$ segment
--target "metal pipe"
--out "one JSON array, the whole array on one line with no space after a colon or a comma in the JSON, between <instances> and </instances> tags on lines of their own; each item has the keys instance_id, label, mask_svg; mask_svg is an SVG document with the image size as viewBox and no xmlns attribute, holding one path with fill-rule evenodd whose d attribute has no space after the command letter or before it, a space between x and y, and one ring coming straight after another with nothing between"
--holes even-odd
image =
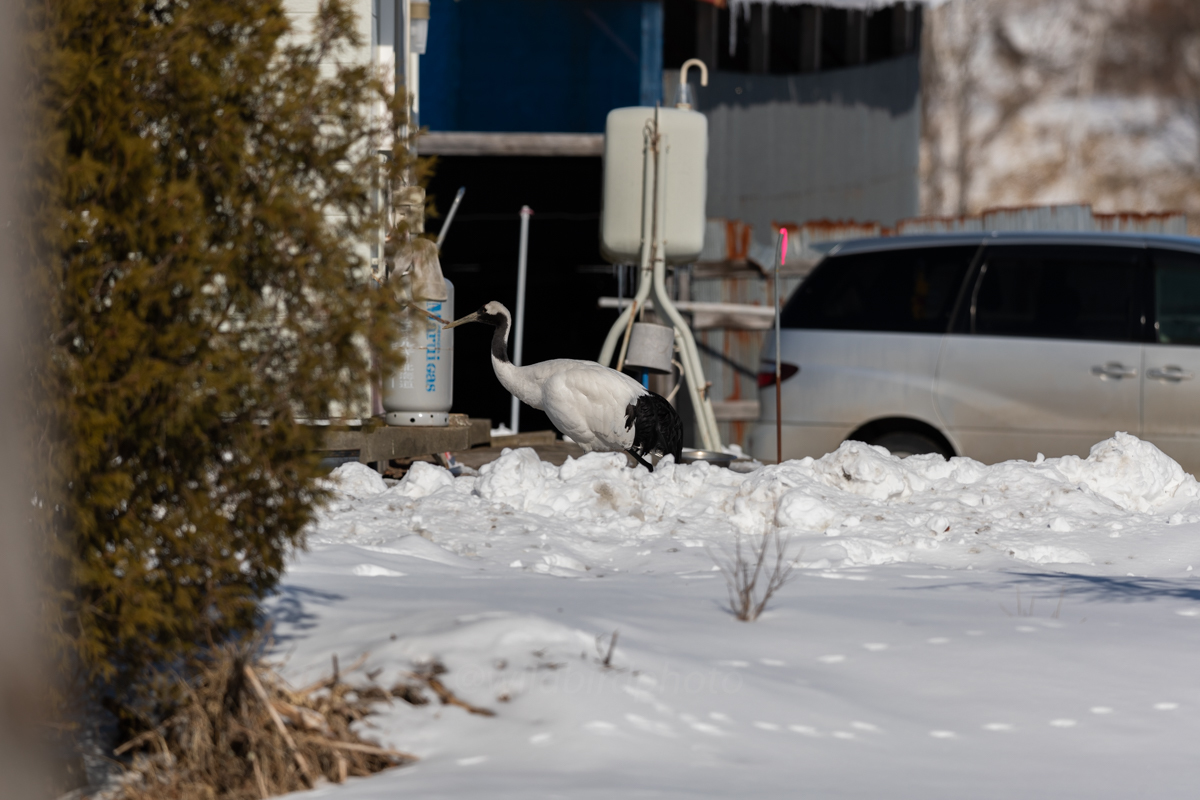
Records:
<instances>
[{"instance_id":1,"label":"metal pipe","mask_svg":"<svg viewBox=\"0 0 1200 800\"><path fill-rule=\"evenodd\" d=\"M691 330L671 299L665 285L665 245L663 238L665 231L665 195L666 191L665 136L658 132L658 109L656 109L652 153L654 164L654 196L652 222L653 247L652 276L656 308L665 314L679 334L681 360L687 369L689 397L696 415L700 436L704 449L718 451L722 450L719 433L706 385L701 384L704 374Z\"/></svg>"},{"instance_id":2,"label":"metal pipe","mask_svg":"<svg viewBox=\"0 0 1200 800\"><path fill-rule=\"evenodd\" d=\"M628 321L617 362L616 369L619 372L623 370L628 347L631 330L637 310L638 300L632 301L634 307Z\"/></svg>"},{"instance_id":3,"label":"metal pipe","mask_svg":"<svg viewBox=\"0 0 1200 800\"><path fill-rule=\"evenodd\" d=\"M708 83L708 69L704 61L698 58L689 58L681 65L680 76L680 84L687 84L687 75L689 68L694 67L699 68L701 75L701 87L707 87Z\"/></svg>"},{"instance_id":4,"label":"metal pipe","mask_svg":"<svg viewBox=\"0 0 1200 800\"><path fill-rule=\"evenodd\" d=\"M441 248L465 193L465 187L460 187L457 192L455 198L449 211L445 222L440 231L435 244L440 252Z\"/></svg>"},{"instance_id":5,"label":"metal pipe","mask_svg":"<svg viewBox=\"0 0 1200 800\"><path fill-rule=\"evenodd\" d=\"M775 317L775 382L776 416L777 450L777 463L782 463L782 414L781 391L782 378L781 371L781 310L782 306L780 294L779 271L786 258L788 232L786 228L780 227L780 240L777 247L778 251L775 261L773 294Z\"/></svg>"},{"instance_id":6,"label":"metal pipe","mask_svg":"<svg viewBox=\"0 0 1200 800\"><path fill-rule=\"evenodd\" d=\"M707 395L707 386L700 383L703 379L703 372L693 336L689 327L667 296L665 285L665 263L656 260L653 276L657 308L661 308L679 334L681 360L686 367L688 392L697 420L703 448L707 450L721 451L722 447L711 400Z\"/></svg>"},{"instance_id":7,"label":"metal pipe","mask_svg":"<svg viewBox=\"0 0 1200 800\"><path fill-rule=\"evenodd\" d=\"M774 320L774 311L761 305L755 305L736 303L676 300L672 303L679 311L687 313L740 314L751 317ZM597 301L598 308L607 309L624 309L628 301L623 302L620 298L606 297L600 297ZM641 305L647 309L653 310L655 305L653 300L648 300Z\"/></svg>"},{"instance_id":8,"label":"metal pipe","mask_svg":"<svg viewBox=\"0 0 1200 800\"><path fill-rule=\"evenodd\" d=\"M403 87L407 87L408 48L406 44L409 37L408 14L408 0L394 0L393 21L393 47L395 78L395 87L398 92Z\"/></svg>"},{"instance_id":9,"label":"metal pipe","mask_svg":"<svg viewBox=\"0 0 1200 800\"><path fill-rule=\"evenodd\" d=\"M529 219L533 212L528 206L522 206L520 213L521 220L518 265L518 277L513 362L518 367L522 365L523 343L523 327L525 308ZM510 414L510 426L514 434L519 433L519 412L520 402L514 394L511 399Z\"/></svg>"},{"instance_id":10,"label":"metal pipe","mask_svg":"<svg viewBox=\"0 0 1200 800\"><path fill-rule=\"evenodd\" d=\"M420 55L412 51L411 42L408 46L409 50L409 80L411 99L411 106L410 117L411 129L415 132L420 132ZM415 138L412 156L416 156ZM409 27L411 37L411 23Z\"/></svg>"},{"instance_id":11,"label":"metal pipe","mask_svg":"<svg viewBox=\"0 0 1200 800\"><path fill-rule=\"evenodd\" d=\"M416 144L415 137L410 137L410 133L416 130L416 121L412 112L413 79L410 52L411 45L410 0L394 0L393 25L393 48L395 67L395 91L405 93L404 109L407 115L406 124L400 128L400 136L407 141L406 147L409 159L409 166L404 170L402 185L413 185L415 181L415 168ZM394 149L401 149L396 142Z\"/></svg>"},{"instance_id":12,"label":"metal pipe","mask_svg":"<svg viewBox=\"0 0 1200 800\"><path fill-rule=\"evenodd\" d=\"M637 302L621 312L607 335L598 360L601 365L609 366L616 349L618 341L636 307L644 304L650 293L652 286L651 274L652 270L651 255L654 206L654 161L653 148L654 128L648 123L644 131L644 151L643 174L642 221L639 283L634 298Z\"/></svg>"}]
</instances>

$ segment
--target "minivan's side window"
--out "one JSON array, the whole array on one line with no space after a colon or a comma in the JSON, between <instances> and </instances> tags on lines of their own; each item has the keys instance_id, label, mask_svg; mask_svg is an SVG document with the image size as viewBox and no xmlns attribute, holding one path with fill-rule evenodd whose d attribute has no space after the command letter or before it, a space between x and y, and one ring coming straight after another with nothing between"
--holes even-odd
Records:
<instances>
[{"instance_id":1,"label":"minivan's side window","mask_svg":"<svg viewBox=\"0 0 1200 800\"><path fill-rule=\"evenodd\" d=\"M1139 291L1143 250L1139 248L1099 247L1060 245L1014 246L988 246L970 302L972 332L982 335L1113 341L1135 341L1140 339L1141 316Z\"/></svg>"},{"instance_id":2,"label":"minivan's side window","mask_svg":"<svg viewBox=\"0 0 1200 800\"><path fill-rule=\"evenodd\" d=\"M902 249L828 257L800 286L782 311L781 326L795 328L922 333L944 333L967 270L979 247L972 245Z\"/></svg>"},{"instance_id":3,"label":"minivan's side window","mask_svg":"<svg viewBox=\"0 0 1200 800\"><path fill-rule=\"evenodd\" d=\"M1155 325L1157 342L1168 344L1200 345L1200 254L1154 249L1151 254L1155 267Z\"/></svg>"}]
</instances>

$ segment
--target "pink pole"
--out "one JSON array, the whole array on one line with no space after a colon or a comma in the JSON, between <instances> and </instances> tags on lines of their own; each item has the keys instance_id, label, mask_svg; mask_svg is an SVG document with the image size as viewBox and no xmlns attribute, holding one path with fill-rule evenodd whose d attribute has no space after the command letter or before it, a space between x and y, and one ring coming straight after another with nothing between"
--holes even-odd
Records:
<instances>
[{"instance_id":1,"label":"pink pole","mask_svg":"<svg viewBox=\"0 0 1200 800\"><path fill-rule=\"evenodd\" d=\"M777 463L782 463L782 438L781 369L781 316L782 300L779 279L779 269L785 263L788 243L788 230L781 226L780 233L779 254L776 260L774 280L775 322L775 378L776 412L777 454Z\"/></svg>"}]
</instances>

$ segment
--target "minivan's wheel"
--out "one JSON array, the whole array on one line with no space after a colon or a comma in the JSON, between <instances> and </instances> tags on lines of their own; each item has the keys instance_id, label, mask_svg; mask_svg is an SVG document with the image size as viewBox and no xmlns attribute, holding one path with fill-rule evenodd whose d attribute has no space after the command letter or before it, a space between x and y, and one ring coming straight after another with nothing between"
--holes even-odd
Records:
<instances>
[{"instance_id":1,"label":"minivan's wheel","mask_svg":"<svg viewBox=\"0 0 1200 800\"><path fill-rule=\"evenodd\" d=\"M945 452L944 448L932 439L920 433L901 431L882 434L874 437L867 443L884 447L893 455L901 458L913 455L931 453L937 453L948 459L952 454Z\"/></svg>"}]
</instances>

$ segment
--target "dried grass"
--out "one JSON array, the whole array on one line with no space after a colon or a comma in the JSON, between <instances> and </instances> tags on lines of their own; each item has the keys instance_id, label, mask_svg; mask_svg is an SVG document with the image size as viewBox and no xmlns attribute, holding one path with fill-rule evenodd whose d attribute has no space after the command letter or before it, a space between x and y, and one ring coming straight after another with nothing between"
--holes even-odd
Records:
<instances>
[{"instance_id":1,"label":"dried grass","mask_svg":"<svg viewBox=\"0 0 1200 800\"><path fill-rule=\"evenodd\" d=\"M372 683L352 686L341 679L335 658L333 675L299 690L293 689L268 665L253 655L258 648L232 646L221 649L194 682L180 682L184 698L175 714L153 730L146 731L113 751L118 756L133 754L119 797L123 800L253 800L312 787L321 779L339 783L352 776L364 776L415 761L417 757L364 742L352 731L352 725L368 717L377 702L392 703L394 697L415 705L428 702L419 685L401 684L389 690ZM361 666L361 661L346 671L352 672Z\"/></svg>"}]
</instances>

